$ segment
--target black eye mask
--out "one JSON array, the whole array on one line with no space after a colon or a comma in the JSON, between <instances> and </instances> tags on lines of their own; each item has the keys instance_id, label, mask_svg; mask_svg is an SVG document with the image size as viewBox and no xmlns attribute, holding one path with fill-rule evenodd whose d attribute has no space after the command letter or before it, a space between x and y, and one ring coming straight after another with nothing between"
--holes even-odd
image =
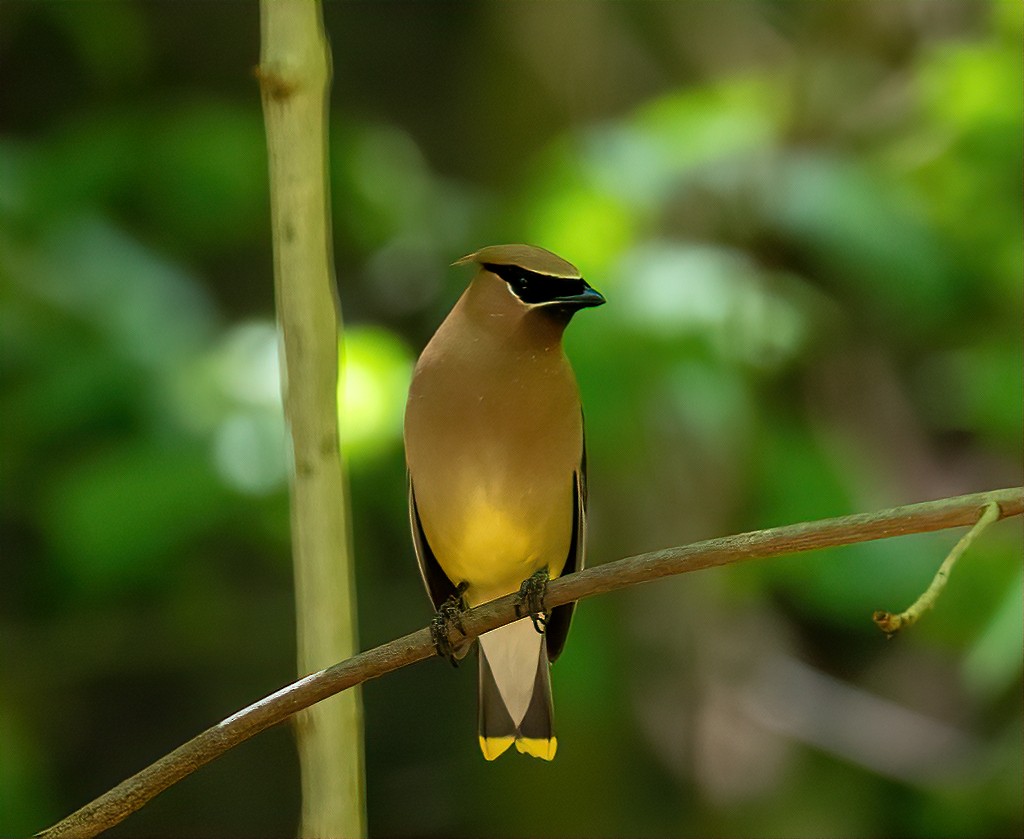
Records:
<instances>
[{"instance_id":1,"label":"black eye mask","mask_svg":"<svg viewBox=\"0 0 1024 839\"><path fill-rule=\"evenodd\" d=\"M513 265L484 264L483 267L507 282L515 295L523 302L529 304L537 304L555 302L563 298L576 296L584 293L588 286L583 279L562 278L531 272L521 267Z\"/></svg>"}]
</instances>

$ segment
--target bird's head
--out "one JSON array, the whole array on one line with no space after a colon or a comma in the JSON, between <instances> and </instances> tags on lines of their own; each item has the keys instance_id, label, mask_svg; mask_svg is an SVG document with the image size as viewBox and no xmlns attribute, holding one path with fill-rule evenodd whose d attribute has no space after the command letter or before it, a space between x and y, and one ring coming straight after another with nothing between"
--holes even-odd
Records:
<instances>
[{"instance_id":1,"label":"bird's head","mask_svg":"<svg viewBox=\"0 0 1024 839\"><path fill-rule=\"evenodd\" d=\"M576 267L551 252L539 247L521 244L489 246L466 256L453 264L458 265L473 263L480 265L480 270L474 282L503 285L508 296L505 300L514 310L524 314L534 311L565 323L580 309L602 305L606 299L585 281Z\"/></svg>"}]
</instances>

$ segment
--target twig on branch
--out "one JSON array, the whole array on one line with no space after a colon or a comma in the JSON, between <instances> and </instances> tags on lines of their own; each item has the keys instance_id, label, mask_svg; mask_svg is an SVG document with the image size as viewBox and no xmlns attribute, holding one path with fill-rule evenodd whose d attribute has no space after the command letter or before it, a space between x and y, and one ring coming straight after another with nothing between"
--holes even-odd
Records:
<instances>
[{"instance_id":1,"label":"twig on branch","mask_svg":"<svg viewBox=\"0 0 1024 839\"><path fill-rule=\"evenodd\" d=\"M945 558L929 586L910 607L898 614L882 610L874 612L873 619L880 629L890 638L903 629L909 628L920 619L924 612L933 607L939 595L945 586L954 565L975 539L992 523L998 520L1000 512L999 505L990 502L985 508L975 525L964 535Z\"/></svg>"},{"instance_id":2,"label":"twig on branch","mask_svg":"<svg viewBox=\"0 0 1024 839\"><path fill-rule=\"evenodd\" d=\"M1024 486L920 503L875 512L814 521L719 538L622 559L551 581L544 601L549 608L662 577L761 558L975 524L983 511L993 505L998 519L1024 514ZM124 819L166 788L245 740L334 694L436 654L428 629L422 629L310 675L253 704L213 726L37 836L47 839L94 836ZM513 594L467 611L461 619L467 637L475 637L516 619Z\"/></svg>"}]
</instances>

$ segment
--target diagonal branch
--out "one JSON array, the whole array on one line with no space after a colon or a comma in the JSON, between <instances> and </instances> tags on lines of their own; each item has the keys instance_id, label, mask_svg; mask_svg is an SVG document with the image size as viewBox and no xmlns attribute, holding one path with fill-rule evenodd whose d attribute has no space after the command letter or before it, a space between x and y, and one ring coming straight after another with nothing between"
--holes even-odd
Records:
<instances>
[{"instance_id":1,"label":"diagonal branch","mask_svg":"<svg viewBox=\"0 0 1024 839\"><path fill-rule=\"evenodd\" d=\"M997 505L999 519L1024 514L1024 486L903 506L872 513L844 516L713 539L618 560L551 581L545 600L549 608L662 577L760 558L975 524L988 505ZM162 791L245 740L332 695L435 654L429 630L422 629L310 675L283 688L216 724L37 836L47 839L94 836L124 819ZM474 637L516 620L513 594L466 612L461 618L467 636Z\"/></svg>"}]
</instances>

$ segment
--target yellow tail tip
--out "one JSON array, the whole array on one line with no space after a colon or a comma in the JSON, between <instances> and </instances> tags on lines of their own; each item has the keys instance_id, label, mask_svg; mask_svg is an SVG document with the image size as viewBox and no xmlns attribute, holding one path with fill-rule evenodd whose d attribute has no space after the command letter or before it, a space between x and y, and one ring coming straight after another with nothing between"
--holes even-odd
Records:
<instances>
[{"instance_id":1,"label":"yellow tail tip","mask_svg":"<svg viewBox=\"0 0 1024 839\"><path fill-rule=\"evenodd\" d=\"M500 737L479 737L480 748L486 760L490 761L494 760L506 751L514 742L518 752L549 761L554 759L557 748L557 738L553 737L549 739L529 738L514 738L510 735Z\"/></svg>"},{"instance_id":2,"label":"yellow tail tip","mask_svg":"<svg viewBox=\"0 0 1024 839\"><path fill-rule=\"evenodd\" d=\"M525 738L518 738L515 742L516 747L519 752L534 757L549 761L554 759L557 748L557 738L552 737L549 739Z\"/></svg>"},{"instance_id":3,"label":"yellow tail tip","mask_svg":"<svg viewBox=\"0 0 1024 839\"><path fill-rule=\"evenodd\" d=\"M480 748L486 760L490 761L496 759L512 745L514 737L510 736L504 736L502 737L479 737Z\"/></svg>"}]
</instances>

